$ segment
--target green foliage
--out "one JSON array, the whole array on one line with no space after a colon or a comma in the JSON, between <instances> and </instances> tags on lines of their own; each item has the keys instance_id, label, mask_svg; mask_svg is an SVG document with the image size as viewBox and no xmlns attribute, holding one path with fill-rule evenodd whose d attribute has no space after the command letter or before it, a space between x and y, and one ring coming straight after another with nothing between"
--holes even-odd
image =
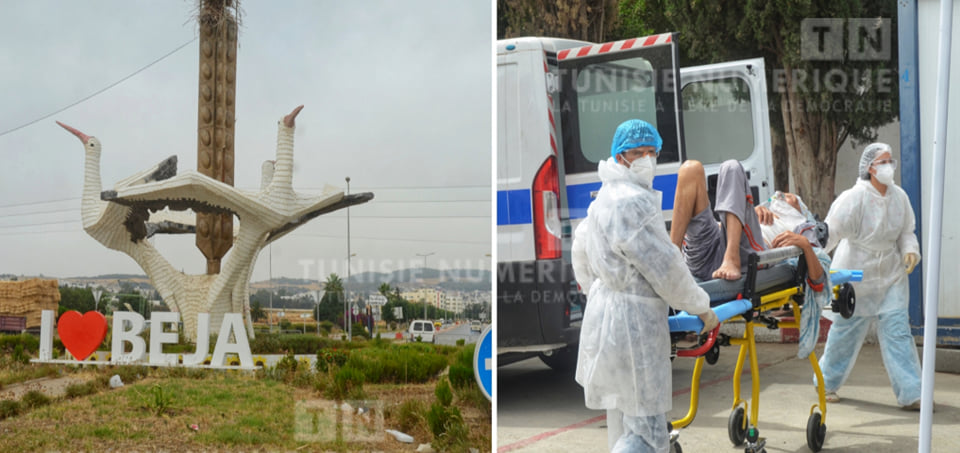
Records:
<instances>
[{"instance_id":1,"label":"green foliage","mask_svg":"<svg viewBox=\"0 0 960 453\"><path fill-rule=\"evenodd\" d=\"M146 377L149 373L149 368L145 366L122 365L117 367L114 372L114 374L119 375L124 384L129 384Z\"/></svg>"},{"instance_id":2,"label":"green foliage","mask_svg":"<svg viewBox=\"0 0 960 453\"><path fill-rule=\"evenodd\" d=\"M343 367L349 358L350 352L340 349L326 348L320 350L317 354L317 359L315 367L319 371L326 372L334 367L339 368Z\"/></svg>"},{"instance_id":3,"label":"green foliage","mask_svg":"<svg viewBox=\"0 0 960 453\"><path fill-rule=\"evenodd\" d=\"M476 384L472 367L467 367L460 364L451 364L449 371L449 378L452 385L458 389L463 389L471 386L475 386Z\"/></svg>"},{"instance_id":4,"label":"green foliage","mask_svg":"<svg viewBox=\"0 0 960 453\"><path fill-rule=\"evenodd\" d=\"M292 324L288 319L284 318L283 318L279 321L279 325L280 329L285 331L288 330L292 330Z\"/></svg>"},{"instance_id":5,"label":"green foliage","mask_svg":"<svg viewBox=\"0 0 960 453\"><path fill-rule=\"evenodd\" d=\"M438 402L445 407L449 407L452 403L453 395L449 384L446 379L440 379L435 388L435 392L434 392Z\"/></svg>"},{"instance_id":6,"label":"green foliage","mask_svg":"<svg viewBox=\"0 0 960 453\"><path fill-rule=\"evenodd\" d=\"M50 404L50 398L41 392L36 390L31 390L22 396L21 401L21 406L25 409L32 409L41 407Z\"/></svg>"},{"instance_id":7,"label":"green foliage","mask_svg":"<svg viewBox=\"0 0 960 453\"><path fill-rule=\"evenodd\" d=\"M7 334L0 335L0 351L9 353L13 353L19 345L22 352L37 353L39 346L39 338L26 333L13 335Z\"/></svg>"},{"instance_id":8,"label":"green foliage","mask_svg":"<svg viewBox=\"0 0 960 453\"><path fill-rule=\"evenodd\" d=\"M443 434L447 432L450 426L456 424L463 424L463 420L458 408L454 407L447 407L438 402L433 402L430 408L426 415L426 420L431 433L433 434L435 438L440 438Z\"/></svg>"},{"instance_id":9,"label":"green foliage","mask_svg":"<svg viewBox=\"0 0 960 453\"><path fill-rule=\"evenodd\" d=\"M263 320L267 318L265 310L264 310L260 301L253 301L250 305L250 313L252 322L257 322Z\"/></svg>"},{"instance_id":10,"label":"green foliage","mask_svg":"<svg viewBox=\"0 0 960 453\"><path fill-rule=\"evenodd\" d=\"M321 330L324 334L329 334L332 330L334 326L334 325L331 321L327 320L324 320L320 322L320 326Z\"/></svg>"},{"instance_id":11,"label":"green foliage","mask_svg":"<svg viewBox=\"0 0 960 453\"><path fill-rule=\"evenodd\" d=\"M424 401L417 399L403 401L399 409L397 418L401 432L410 432L416 427L425 422L425 417L426 407Z\"/></svg>"},{"instance_id":12,"label":"green foliage","mask_svg":"<svg viewBox=\"0 0 960 453\"><path fill-rule=\"evenodd\" d=\"M275 368L279 373L287 375L291 375L297 371L298 365L298 361L294 356L293 352L288 352L285 356L280 359L275 366Z\"/></svg>"},{"instance_id":13,"label":"green foliage","mask_svg":"<svg viewBox=\"0 0 960 453\"><path fill-rule=\"evenodd\" d=\"M336 372L333 384L327 388L326 396L331 399L337 400L352 399L361 399L365 398L365 394L363 390L363 385L365 381L365 376L363 371L353 368L349 366L345 366Z\"/></svg>"},{"instance_id":14,"label":"green foliage","mask_svg":"<svg viewBox=\"0 0 960 453\"><path fill-rule=\"evenodd\" d=\"M75 398L79 397L93 394L97 392L97 384L92 382L86 382L82 383L78 383L69 385L65 390L66 398Z\"/></svg>"},{"instance_id":15,"label":"green foliage","mask_svg":"<svg viewBox=\"0 0 960 453\"><path fill-rule=\"evenodd\" d=\"M20 403L15 400L0 400L0 420L8 418L13 417L19 414L21 410Z\"/></svg>"},{"instance_id":16,"label":"green foliage","mask_svg":"<svg viewBox=\"0 0 960 453\"><path fill-rule=\"evenodd\" d=\"M371 338L370 334L367 330L363 323L359 322L355 322L352 326L352 335L355 337L361 336L367 339Z\"/></svg>"},{"instance_id":17,"label":"green foliage","mask_svg":"<svg viewBox=\"0 0 960 453\"><path fill-rule=\"evenodd\" d=\"M24 348L23 344L17 344L12 355L12 360L25 365L25 364L29 363L29 358L30 358L28 354L24 352Z\"/></svg>"},{"instance_id":18,"label":"green foliage","mask_svg":"<svg viewBox=\"0 0 960 453\"><path fill-rule=\"evenodd\" d=\"M456 345L459 346L464 346L465 344L465 339L461 339L463 338L456 340Z\"/></svg>"},{"instance_id":19,"label":"green foliage","mask_svg":"<svg viewBox=\"0 0 960 453\"><path fill-rule=\"evenodd\" d=\"M310 334L282 334L258 333L255 339L250 342L251 350L252 354L278 354L288 352L292 352L296 354L313 354L325 348L351 348L357 346L343 342Z\"/></svg>"},{"instance_id":20,"label":"green foliage","mask_svg":"<svg viewBox=\"0 0 960 453\"><path fill-rule=\"evenodd\" d=\"M157 416L167 413L171 408L172 400L172 396L169 392L165 392L162 386L158 384L154 384L145 398L145 407L147 408Z\"/></svg>"},{"instance_id":21,"label":"green foliage","mask_svg":"<svg viewBox=\"0 0 960 453\"><path fill-rule=\"evenodd\" d=\"M382 348L367 348L354 351L350 356L345 366L354 368L362 371L370 383L389 383L402 384L415 382L424 384L446 368L448 361L443 355L437 353L437 350L429 345L417 344L403 344Z\"/></svg>"}]
</instances>

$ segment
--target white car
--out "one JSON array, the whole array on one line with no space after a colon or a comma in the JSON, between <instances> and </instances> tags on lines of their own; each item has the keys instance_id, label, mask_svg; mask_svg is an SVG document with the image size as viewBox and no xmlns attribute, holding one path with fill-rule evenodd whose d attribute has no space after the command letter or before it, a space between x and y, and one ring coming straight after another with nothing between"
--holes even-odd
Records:
<instances>
[{"instance_id":1,"label":"white car","mask_svg":"<svg viewBox=\"0 0 960 453\"><path fill-rule=\"evenodd\" d=\"M481 322L477 320L472 320L471 323L470 328L471 332L481 332L482 330L482 326Z\"/></svg>"},{"instance_id":2,"label":"white car","mask_svg":"<svg viewBox=\"0 0 960 453\"><path fill-rule=\"evenodd\" d=\"M429 320L413 320L408 327L407 337L409 341L417 341L419 336L420 341L427 343L435 343L435 332L434 323Z\"/></svg>"}]
</instances>

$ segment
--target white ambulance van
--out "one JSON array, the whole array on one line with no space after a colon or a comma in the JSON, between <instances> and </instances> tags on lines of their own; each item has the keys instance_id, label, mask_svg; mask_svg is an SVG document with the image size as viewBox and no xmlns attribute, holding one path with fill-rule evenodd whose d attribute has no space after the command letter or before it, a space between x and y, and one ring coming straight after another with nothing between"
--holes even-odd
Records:
<instances>
[{"instance_id":1,"label":"white ambulance van","mask_svg":"<svg viewBox=\"0 0 960 453\"><path fill-rule=\"evenodd\" d=\"M616 127L626 119L641 118L657 127L664 141L653 186L663 193L662 208L669 229L679 165L688 158L703 161L711 188L715 187L717 170L722 160L739 159L748 173L756 201L766 200L774 190L764 60L756 59L679 69L677 34L669 33L610 43L598 44L563 39L531 37L500 40L497 44L498 77L497 210L498 240L497 338L498 364L502 365L537 355L552 368L565 371L575 366L580 325L586 300L575 284L569 254L573 233L599 189L596 163L610 156L610 143Z\"/></svg>"}]
</instances>

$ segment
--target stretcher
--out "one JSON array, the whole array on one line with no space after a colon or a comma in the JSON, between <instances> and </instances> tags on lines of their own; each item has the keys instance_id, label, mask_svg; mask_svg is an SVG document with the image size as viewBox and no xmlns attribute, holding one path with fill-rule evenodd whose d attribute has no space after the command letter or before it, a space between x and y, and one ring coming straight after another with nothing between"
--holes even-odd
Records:
<instances>
[{"instance_id":1,"label":"stretcher","mask_svg":"<svg viewBox=\"0 0 960 453\"><path fill-rule=\"evenodd\" d=\"M733 405L728 421L728 436L734 446L744 445L745 453L765 453L765 439L759 438L759 376L754 329L757 325L772 329L783 327L801 328L800 323L806 276L805 259L799 259L796 266L788 263L784 259L800 256L802 252L798 247L786 247L757 253L749 257L746 274L738 281L714 280L701 283L701 287L710 295L711 306L721 323L737 317L745 320L743 337L733 338L719 334L719 326L708 333L700 336L695 346L681 349L676 347L676 341L692 332L701 332L703 324L699 317L682 312L668 317L676 357L696 357L692 378L689 410L683 418L670 422L668 428L671 433L671 452L683 453L678 438L679 430L689 425L696 415L699 396L700 378L704 363L715 364L719 355L719 346L734 345L740 346L733 378ZM808 357L817 380L818 403L811 407L806 430L808 447L815 453L821 450L826 432L826 404L822 374L814 351ZM855 309L855 294L850 282L862 280L862 272L854 270L832 270L830 276L833 293L831 309L845 318L851 317ZM752 388L750 401L742 399L740 378L746 361L749 361ZM781 321L769 315L771 311L788 305L793 313L793 321Z\"/></svg>"}]
</instances>

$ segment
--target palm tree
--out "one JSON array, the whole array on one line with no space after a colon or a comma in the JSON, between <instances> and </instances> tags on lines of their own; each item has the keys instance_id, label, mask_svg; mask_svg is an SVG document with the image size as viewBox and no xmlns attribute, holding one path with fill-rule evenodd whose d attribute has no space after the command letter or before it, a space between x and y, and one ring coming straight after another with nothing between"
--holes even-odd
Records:
<instances>
[{"instance_id":1,"label":"palm tree","mask_svg":"<svg viewBox=\"0 0 960 453\"><path fill-rule=\"evenodd\" d=\"M324 283L325 294L317 306L318 313L315 313L317 320L327 320L337 324L341 324L343 315L344 288L342 279L332 272Z\"/></svg>"},{"instance_id":2,"label":"palm tree","mask_svg":"<svg viewBox=\"0 0 960 453\"><path fill-rule=\"evenodd\" d=\"M388 296L392 288L391 287L388 283L383 283L378 287L378 292L384 296L390 298Z\"/></svg>"}]
</instances>

